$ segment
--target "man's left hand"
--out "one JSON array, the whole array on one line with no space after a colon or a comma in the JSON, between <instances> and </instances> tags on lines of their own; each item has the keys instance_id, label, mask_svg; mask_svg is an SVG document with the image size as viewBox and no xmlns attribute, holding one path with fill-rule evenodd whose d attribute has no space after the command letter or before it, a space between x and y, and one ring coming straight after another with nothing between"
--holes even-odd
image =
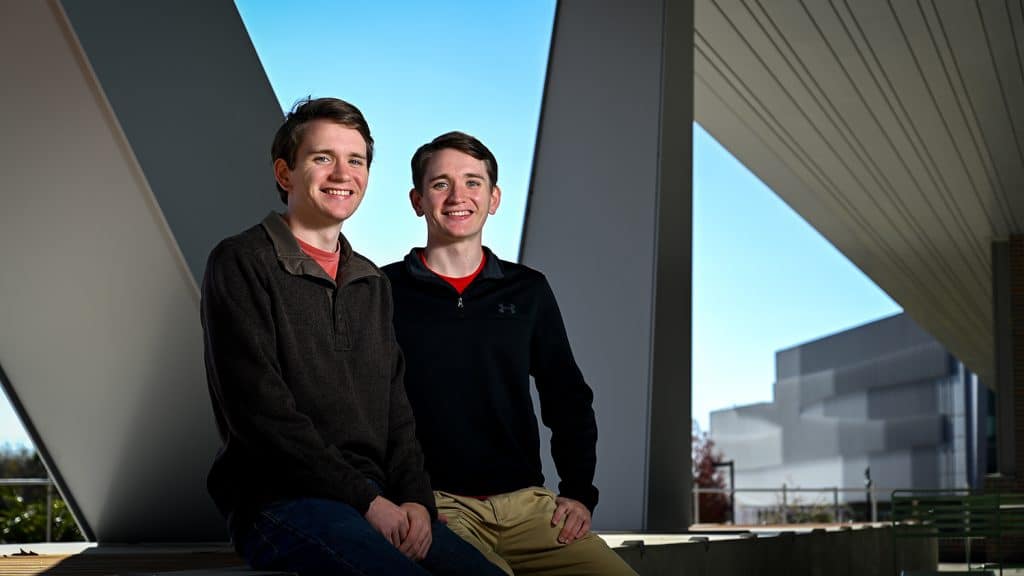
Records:
<instances>
[{"instance_id":1,"label":"man's left hand","mask_svg":"<svg viewBox=\"0 0 1024 576\"><path fill-rule=\"evenodd\" d=\"M400 552L416 562L420 561L426 556L432 542L432 524L428 510L421 504L413 502L407 502L400 505L401 509L407 513L409 528L408 534L399 547Z\"/></svg>"},{"instance_id":2,"label":"man's left hand","mask_svg":"<svg viewBox=\"0 0 1024 576\"><path fill-rule=\"evenodd\" d=\"M555 498L556 509L551 520L552 526L557 526L564 521L563 527L557 538L560 544L569 544L583 537L589 532L591 524L591 513L582 503L573 499L559 496Z\"/></svg>"}]
</instances>

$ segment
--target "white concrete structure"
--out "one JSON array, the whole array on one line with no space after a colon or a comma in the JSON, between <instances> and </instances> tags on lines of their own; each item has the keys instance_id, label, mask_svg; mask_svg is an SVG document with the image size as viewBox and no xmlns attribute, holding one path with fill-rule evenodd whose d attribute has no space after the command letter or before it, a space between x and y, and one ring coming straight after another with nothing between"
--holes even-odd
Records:
<instances>
[{"instance_id":1,"label":"white concrete structure","mask_svg":"<svg viewBox=\"0 0 1024 576\"><path fill-rule=\"evenodd\" d=\"M734 461L736 488L829 487L856 489L864 485L867 468L876 487L891 489L981 488L985 470L988 391L952 355L903 313L777 352L774 401L712 412L710 434L726 460ZM780 493L738 493L739 506L779 507ZM832 505L832 493L805 493L790 497L790 503ZM839 492L839 503L865 502L865 491ZM888 494L878 494L877 499L888 502Z\"/></svg>"}]
</instances>

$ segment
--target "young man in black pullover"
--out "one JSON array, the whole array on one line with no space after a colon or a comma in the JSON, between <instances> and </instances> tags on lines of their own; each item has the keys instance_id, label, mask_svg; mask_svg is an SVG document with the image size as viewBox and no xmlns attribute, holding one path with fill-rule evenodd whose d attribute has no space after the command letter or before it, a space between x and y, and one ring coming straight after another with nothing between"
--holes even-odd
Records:
<instances>
[{"instance_id":1,"label":"young man in black pullover","mask_svg":"<svg viewBox=\"0 0 1024 576\"><path fill-rule=\"evenodd\" d=\"M374 147L368 125L357 108L341 100L326 98L303 102L289 114L274 139L272 154L278 193L287 207L283 215L272 211L260 224L221 242L210 255L203 284L202 307L207 375L217 424L224 443L208 477L209 491L227 520L234 547L255 568L287 571L305 575L453 575L502 574L498 569L439 522L403 385L403 360L391 326L392 299L387 279L369 260L353 252L340 227L357 209L365 192Z\"/></svg>"},{"instance_id":2,"label":"young man in black pullover","mask_svg":"<svg viewBox=\"0 0 1024 576\"><path fill-rule=\"evenodd\" d=\"M597 535L590 532L591 515L599 497L594 485L597 431L590 390L575 362L555 298L543 274L498 258L481 243L486 218L496 212L501 200L495 157L478 139L462 133L452 131L419 148L412 159L413 185L409 196L415 213L426 220L427 247L413 249L404 260L383 268L393 284L395 333L407 359L406 389L413 408L438 511L447 517L449 527L510 574L635 574ZM533 375L541 403L541 419L552 430L551 449L560 477L558 496L543 488L538 427L529 388Z\"/></svg>"}]
</instances>

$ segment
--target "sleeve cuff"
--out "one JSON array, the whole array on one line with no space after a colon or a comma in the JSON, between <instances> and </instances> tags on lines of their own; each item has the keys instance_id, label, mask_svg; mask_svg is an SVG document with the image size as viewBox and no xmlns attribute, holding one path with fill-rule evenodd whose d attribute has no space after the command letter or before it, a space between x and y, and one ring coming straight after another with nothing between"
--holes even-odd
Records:
<instances>
[{"instance_id":1,"label":"sleeve cuff","mask_svg":"<svg viewBox=\"0 0 1024 576\"><path fill-rule=\"evenodd\" d=\"M559 487L559 496L570 498L580 502L593 514L599 499L599 492L597 488L591 485L587 486L572 486L562 482Z\"/></svg>"}]
</instances>

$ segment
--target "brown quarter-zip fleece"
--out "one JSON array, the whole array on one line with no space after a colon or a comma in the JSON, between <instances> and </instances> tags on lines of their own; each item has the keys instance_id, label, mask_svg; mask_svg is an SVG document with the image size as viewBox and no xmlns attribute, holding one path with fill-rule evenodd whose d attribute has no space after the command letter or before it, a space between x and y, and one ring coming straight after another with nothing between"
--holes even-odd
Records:
<instances>
[{"instance_id":1,"label":"brown quarter-zip fleece","mask_svg":"<svg viewBox=\"0 0 1024 576\"><path fill-rule=\"evenodd\" d=\"M316 497L343 501L364 514L381 487L384 496L397 503L412 501L425 505L435 517L433 498L415 433L413 416L403 386L404 363L392 327L392 302L389 281L369 260L354 252L343 235L338 278L332 279L300 247L281 216L272 212L261 224L221 242L209 256L202 291L202 318L208 383L219 431L224 443L211 469L207 486L222 513L252 514L267 503L285 498Z\"/></svg>"}]
</instances>

